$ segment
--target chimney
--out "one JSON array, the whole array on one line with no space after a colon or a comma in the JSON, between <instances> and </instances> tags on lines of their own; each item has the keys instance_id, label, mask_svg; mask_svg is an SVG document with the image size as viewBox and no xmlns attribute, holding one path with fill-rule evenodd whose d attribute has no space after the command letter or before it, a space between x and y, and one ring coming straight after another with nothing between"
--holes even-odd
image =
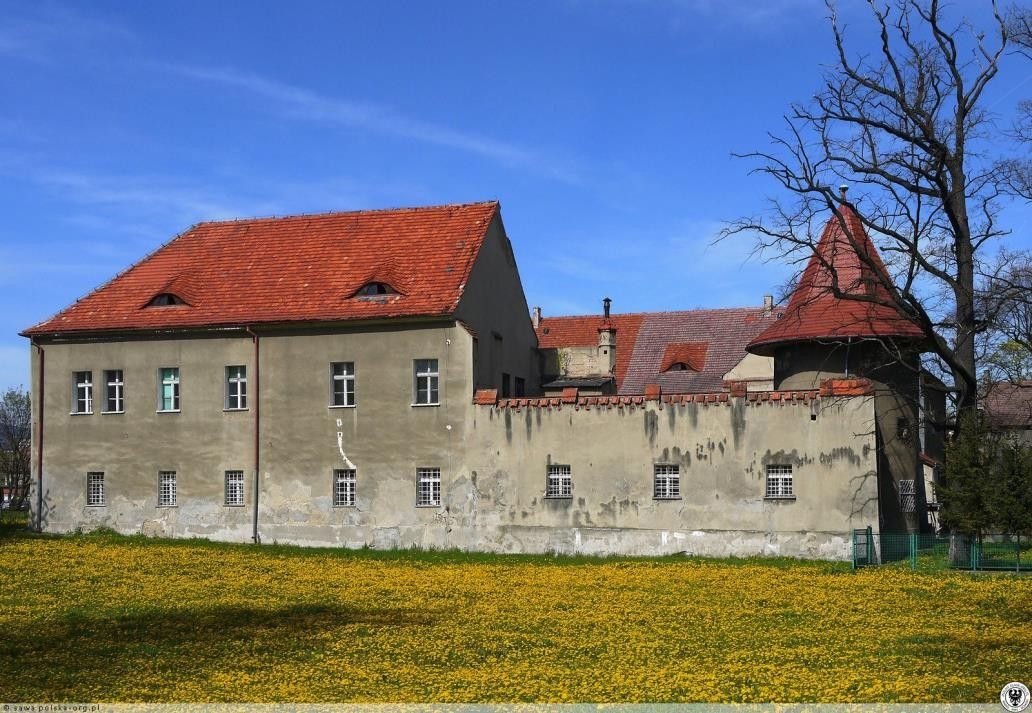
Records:
<instances>
[{"instance_id":1,"label":"chimney","mask_svg":"<svg viewBox=\"0 0 1032 713\"><path fill-rule=\"evenodd\" d=\"M840 200L843 202L847 201L847 193L849 186L845 184L839 185L840 196Z\"/></svg>"},{"instance_id":2,"label":"chimney","mask_svg":"<svg viewBox=\"0 0 1032 713\"><path fill-rule=\"evenodd\" d=\"M769 295L764 295L763 302L763 316L770 316L773 311L773 296L768 294Z\"/></svg>"},{"instance_id":3,"label":"chimney","mask_svg":"<svg viewBox=\"0 0 1032 713\"><path fill-rule=\"evenodd\" d=\"M604 319L598 330L598 347L597 351L598 365L598 372L606 374L613 374L615 367L616 353L616 331L610 320L611 306L612 300L607 297L603 299L603 307Z\"/></svg>"},{"instance_id":4,"label":"chimney","mask_svg":"<svg viewBox=\"0 0 1032 713\"><path fill-rule=\"evenodd\" d=\"M608 320L610 317L610 312L612 300L606 296L603 300L603 304L604 318Z\"/></svg>"},{"instance_id":5,"label":"chimney","mask_svg":"<svg viewBox=\"0 0 1032 713\"><path fill-rule=\"evenodd\" d=\"M537 306L533 308L532 315L532 323L535 330L540 326L541 316L542 311L541 307Z\"/></svg>"}]
</instances>

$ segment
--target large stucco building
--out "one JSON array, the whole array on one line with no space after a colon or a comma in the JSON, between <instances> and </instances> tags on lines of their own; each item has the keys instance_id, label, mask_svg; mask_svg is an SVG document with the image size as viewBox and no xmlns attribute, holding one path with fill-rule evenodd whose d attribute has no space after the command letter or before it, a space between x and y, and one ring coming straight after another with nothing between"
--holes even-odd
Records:
<instances>
[{"instance_id":1,"label":"large stucco building","mask_svg":"<svg viewBox=\"0 0 1032 713\"><path fill-rule=\"evenodd\" d=\"M878 292L884 269L856 216L845 204L832 216L815 256L787 306L642 314L610 314L609 300L596 316L553 317L529 310L497 202L198 224L65 310L23 333L31 339L34 401L34 516L45 531L100 527L159 535L356 547L444 547L513 552L768 554L845 558L853 528L918 529L925 526L920 451L933 451L918 402L919 330L881 302L848 302L830 290ZM891 365L872 345L889 341L903 357Z\"/></svg>"}]
</instances>

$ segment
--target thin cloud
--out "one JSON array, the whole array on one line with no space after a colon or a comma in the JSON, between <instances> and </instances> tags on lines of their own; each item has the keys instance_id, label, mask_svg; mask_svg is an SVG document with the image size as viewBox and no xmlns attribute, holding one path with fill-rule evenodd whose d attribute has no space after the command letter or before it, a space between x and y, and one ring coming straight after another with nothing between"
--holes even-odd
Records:
<instances>
[{"instance_id":1,"label":"thin cloud","mask_svg":"<svg viewBox=\"0 0 1032 713\"><path fill-rule=\"evenodd\" d=\"M4 21L0 29L0 54L21 60L39 63L51 63L71 50L114 41L133 41L137 37L129 28L113 20L83 14L65 6L53 3L35 6L28 14L5 13Z\"/></svg>"},{"instance_id":2,"label":"thin cloud","mask_svg":"<svg viewBox=\"0 0 1032 713\"><path fill-rule=\"evenodd\" d=\"M163 65L166 69L193 79L234 87L273 101L283 113L298 119L360 128L472 153L507 165L522 166L565 182L578 183L577 176L569 168L538 153L508 142L500 141L473 133L460 131L404 115L382 105L327 97L306 89L256 75L225 68L216 68L182 65Z\"/></svg>"}]
</instances>

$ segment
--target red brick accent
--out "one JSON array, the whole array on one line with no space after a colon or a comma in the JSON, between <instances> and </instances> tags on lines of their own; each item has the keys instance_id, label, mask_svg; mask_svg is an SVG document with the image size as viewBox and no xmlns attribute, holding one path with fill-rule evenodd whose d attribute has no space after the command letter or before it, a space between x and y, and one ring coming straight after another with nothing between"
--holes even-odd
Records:
<instances>
[{"instance_id":1,"label":"red brick accent","mask_svg":"<svg viewBox=\"0 0 1032 713\"><path fill-rule=\"evenodd\" d=\"M645 389L645 396L646 400L655 401L659 400L662 393L661 385L657 384L646 384Z\"/></svg>"},{"instance_id":2,"label":"red brick accent","mask_svg":"<svg viewBox=\"0 0 1032 713\"><path fill-rule=\"evenodd\" d=\"M494 405L498 402L497 395L497 389L482 389L476 391L474 398L474 404L481 405Z\"/></svg>"},{"instance_id":3,"label":"red brick accent","mask_svg":"<svg viewBox=\"0 0 1032 713\"><path fill-rule=\"evenodd\" d=\"M747 395L748 389L747 381L725 381L724 383L725 387L729 392L731 396L739 397L743 397Z\"/></svg>"},{"instance_id":4,"label":"red brick accent","mask_svg":"<svg viewBox=\"0 0 1032 713\"><path fill-rule=\"evenodd\" d=\"M825 379L820 382L820 396L859 396L870 395L875 392L871 383L868 379L859 378L857 379Z\"/></svg>"},{"instance_id":5,"label":"red brick accent","mask_svg":"<svg viewBox=\"0 0 1032 713\"><path fill-rule=\"evenodd\" d=\"M575 387L570 387L562 389L561 398L563 403L576 403L578 396L578 389Z\"/></svg>"}]
</instances>

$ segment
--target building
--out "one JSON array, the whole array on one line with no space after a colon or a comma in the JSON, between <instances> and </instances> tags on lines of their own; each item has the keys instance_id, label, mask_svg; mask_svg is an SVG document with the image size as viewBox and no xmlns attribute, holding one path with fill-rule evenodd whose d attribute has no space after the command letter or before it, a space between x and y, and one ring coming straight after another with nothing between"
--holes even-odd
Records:
<instances>
[{"instance_id":1,"label":"building","mask_svg":"<svg viewBox=\"0 0 1032 713\"><path fill-rule=\"evenodd\" d=\"M842 205L787 306L632 315L611 313L608 299L598 316L552 317L529 312L497 202L198 224L50 319L26 330L33 352L35 518L49 532L106 526L123 532L354 547L442 547L511 552L762 554L847 558L854 528L920 529L923 518L916 409L910 402L921 337L897 311L828 294L828 274L837 275L840 290L879 290L884 268L852 210ZM905 352L905 370L876 357L871 341L889 341Z\"/></svg>"}]
</instances>

